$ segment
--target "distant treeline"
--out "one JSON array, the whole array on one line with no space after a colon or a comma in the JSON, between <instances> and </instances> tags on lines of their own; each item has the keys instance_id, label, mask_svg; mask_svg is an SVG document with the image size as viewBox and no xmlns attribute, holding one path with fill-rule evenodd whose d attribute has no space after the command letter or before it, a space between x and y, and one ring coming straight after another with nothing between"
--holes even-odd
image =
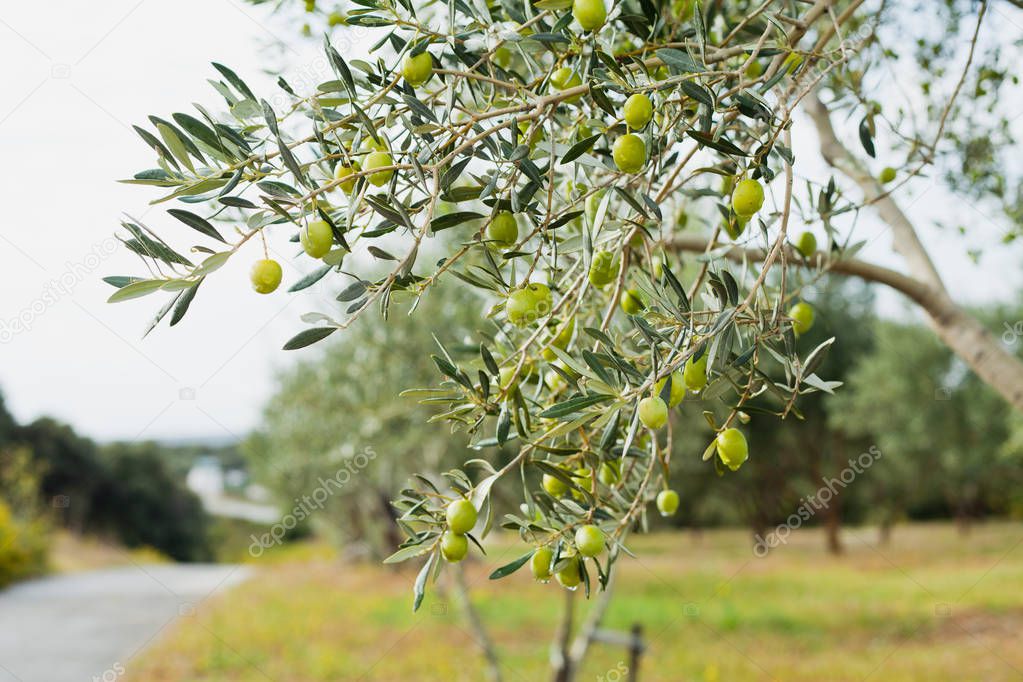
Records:
<instances>
[{"instance_id":1,"label":"distant treeline","mask_svg":"<svg viewBox=\"0 0 1023 682\"><path fill-rule=\"evenodd\" d=\"M0 502L5 502L14 518L34 523L37 518L77 533L104 537L129 547L151 547L178 561L199 561L212 559L211 522L198 499L184 484L185 474L198 454L209 454L209 448L163 446L153 442L99 444L76 433L73 428L46 416L24 425L16 423L0 396ZM237 461L237 453L231 448L223 448L225 461ZM34 504L26 505L25 489L32 490Z\"/></svg>"}]
</instances>

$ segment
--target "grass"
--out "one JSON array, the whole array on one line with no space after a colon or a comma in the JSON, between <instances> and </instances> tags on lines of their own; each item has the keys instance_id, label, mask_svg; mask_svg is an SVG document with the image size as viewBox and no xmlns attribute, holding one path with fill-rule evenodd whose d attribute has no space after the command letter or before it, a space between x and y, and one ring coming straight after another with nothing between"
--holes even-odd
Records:
<instances>
[{"instance_id":1,"label":"grass","mask_svg":"<svg viewBox=\"0 0 1023 682\"><path fill-rule=\"evenodd\" d=\"M1023 673L1023 648L1017 645L1023 614L1023 523L978 525L965 540L948 524L897 527L890 547L877 547L874 532L856 528L845 533L847 552L841 558L825 555L820 531L803 529L766 559L753 556L747 534L738 530L636 537L630 545L639 557L620 563L619 586L604 627L622 630L641 622L649 645L642 661L642 682L692 680L707 682L742 680L1016 681ZM480 657L467 628L440 585L432 588L418 615L410 612L412 574L366 565L350 565L303 547L300 561L285 554L264 563L252 581L207 602L131 665L127 679L160 682L196 681L484 680ZM474 599L499 646L507 682L547 680L547 646L564 592L559 586L534 584L525 570L501 582L485 579L490 569L515 557L521 548L504 538L489 548L490 558L468 568ZM618 679L616 671L628 661L623 649L597 644L579 680Z\"/></svg>"},{"instance_id":2,"label":"grass","mask_svg":"<svg viewBox=\"0 0 1023 682\"><path fill-rule=\"evenodd\" d=\"M156 550L148 547L128 549L109 541L87 536L81 536L62 529L55 533L49 561L51 572L60 573L73 573L99 569L169 562L169 559Z\"/></svg>"}]
</instances>

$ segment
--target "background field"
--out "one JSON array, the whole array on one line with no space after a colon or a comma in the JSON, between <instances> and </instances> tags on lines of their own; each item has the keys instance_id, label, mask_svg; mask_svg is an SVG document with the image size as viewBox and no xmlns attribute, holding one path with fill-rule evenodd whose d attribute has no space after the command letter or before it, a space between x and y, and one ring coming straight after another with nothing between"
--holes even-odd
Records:
<instances>
[{"instance_id":1,"label":"background field","mask_svg":"<svg viewBox=\"0 0 1023 682\"><path fill-rule=\"evenodd\" d=\"M1023 523L979 525L964 539L948 524L919 524L897 528L891 546L878 547L874 530L847 530L847 554L837 558L825 554L822 534L815 530L797 531L790 543L763 560L752 555L746 532L667 533L633 539L642 557L622 564L622 586L608 614L607 627L625 629L635 622L643 623L650 644L639 677L642 681L714 680L1017 680L1023 673L1023 648L1017 645L1023 618ZM257 578L200 607L129 667L129 681L244 680L308 681L345 680L484 680L479 653L457 610L442 591L432 589L419 614L410 613L410 575L368 565L348 565L318 545L297 545L264 562ZM485 577L502 557L513 558L520 547L502 542L493 544L487 564L474 563L467 572L475 601L501 645L506 681L547 679L546 649L563 593L560 586L533 584L525 572L494 584ZM596 644L580 680L599 679L627 660L625 651Z\"/></svg>"}]
</instances>

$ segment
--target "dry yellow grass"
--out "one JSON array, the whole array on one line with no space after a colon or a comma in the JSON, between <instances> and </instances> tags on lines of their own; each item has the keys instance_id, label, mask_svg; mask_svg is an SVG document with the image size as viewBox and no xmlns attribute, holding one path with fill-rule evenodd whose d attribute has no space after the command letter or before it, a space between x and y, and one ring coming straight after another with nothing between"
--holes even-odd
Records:
<instances>
[{"instance_id":1,"label":"dry yellow grass","mask_svg":"<svg viewBox=\"0 0 1023 682\"><path fill-rule=\"evenodd\" d=\"M948 525L918 525L896 529L892 547L876 547L874 533L855 529L846 533L847 553L838 559L824 554L821 534L813 529L797 532L790 543L763 560L751 554L747 534L737 531L657 535L634 539L639 560L623 560L619 588L606 625L623 630L634 622L643 623L650 643L641 670L643 682L770 680L1001 681L1023 677L1023 649L1017 642L1023 619L1023 524L980 525L964 540ZM433 587L418 615L410 613L411 574L365 565L353 566L306 552L304 561L268 563L252 581L205 604L128 668L128 682L247 681L305 682L351 680L482 680L482 665L472 637L442 591ZM508 682L546 680L547 643L563 593L557 585L535 585L524 571L498 583L485 579L490 569L516 556L522 549L503 540L490 547L491 558L468 569L475 600L499 643ZM622 650L596 646L579 680L599 679L626 661Z\"/></svg>"},{"instance_id":2,"label":"dry yellow grass","mask_svg":"<svg viewBox=\"0 0 1023 682\"><path fill-rule=\"evenodd\" d=\"M145 548L130 550L118 545L91 537L81 536L63 530L55 533L49 562L51 570L58 573L70 573L138 564L166 563L168 559L156 550Z\"/></svg>"}]
</instances>

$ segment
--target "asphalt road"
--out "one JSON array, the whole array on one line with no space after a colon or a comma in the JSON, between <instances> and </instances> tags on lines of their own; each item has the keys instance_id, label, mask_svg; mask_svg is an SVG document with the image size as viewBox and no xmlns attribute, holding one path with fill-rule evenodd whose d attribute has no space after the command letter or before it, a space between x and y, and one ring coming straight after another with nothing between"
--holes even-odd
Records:
<instances>
[{"instance_id":1,"label":"asphalt road","mask_svg":"<svg viewBox=\"0 0 1023 682\"><path fill-rule=\"evenodd\" d=\"M189 617L203 600L248 577L249 568L228 565L168 565L130 567L53 577L22 583L0 593L0 682L114 682L130 671L131 659L148 644L156 639L179 618Z\"/></svg>"}]
</instances>

